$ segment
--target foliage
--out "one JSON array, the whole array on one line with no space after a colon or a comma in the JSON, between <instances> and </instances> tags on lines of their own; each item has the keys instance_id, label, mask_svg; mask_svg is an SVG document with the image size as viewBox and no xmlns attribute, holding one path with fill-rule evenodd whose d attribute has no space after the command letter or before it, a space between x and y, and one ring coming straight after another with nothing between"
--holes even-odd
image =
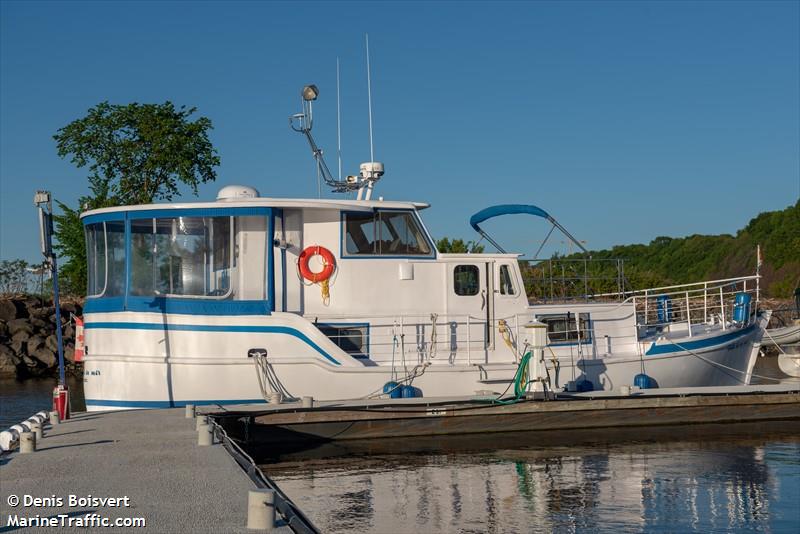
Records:
<instances>
[{"instance_id":1,"label":"foliage","mask_svg":"<svg viewBox=\"0 0 800 534\"><path fill-rule=\"evenodd\" d=\"M637 289L746 275L756 273L756 246L761 245L763 257L761 286L770 297L789 297L800 282L800 201L782 211L760 213L735 235L694 235L682 238L657 237L647 245L639 244L616 246L608 250L592 251L592 260L623 259L627 289ZM610 260L591 266L591 276L605 277L606 282L593 288L595 293L617 291L616 264ZM542 280L550 266L544 262L530 268L528 275ZM573 254L563 260L579 260L583 255ZM568 266L562 270L569 279Z\"/></svg>"},{"instance_id":2,"label":"foliage","mask_svg":"<svg viewBox=\"0 0 800 534\"><path fill-rule=\"evenodd\" d=\"M29 266L27 261L19 259L13 260L4 260L0 261L0 294L20 294L27 293L31 281L30 274L27 270Z\"/></svg>"},{"instance_id":3,"label":"foliage","mask_svg":"<svg viewBox=\"0 0 800 534\"><path fill-rule=\"evenodd\" d=\"M117 199L120 204L144 204L159 200L170 200L179 193L179 184L189 185L196 195L198 184L216 179L215 168L221 162L207 135L213 124L208 118L200 117L193 121L188 119L197 109L182 106L178 109L168 101L163 104L143 104L113 105L103 102L90 109L85 117L77 120L58 130L55 136L59 157L71 156L71 161L79 168L89 165L89 182L93 188L107 189L110 197Z\"/></svg>"},{"instance_id":4,"label":"foliage","mask_svg":"<svg viewBox=\"0 0 800 534\"><path fill-rule=\"evenodd\" d=\"M453 239L452 242L449 238L445 237L436 241L437 250L441 253L483 253L485 247L473 241L465 241L461 239Z\"/></svg>"},{"instance_id":5,"label":"foliage","mask_svg":"<svg viewBox=\"0 0 800 534\"><path fill-rule=\"evenodd\" d=\"M80 198L78 207L72 208L58 201L61 214L54 215L56 242L54 246L61 259L60 272L64 293L83 294L86 287L86 257L83 227L79 218L82 211L126 204L147 204L159 200L170 200L179 193L180 184L188 185L196 196L199 184L215 180L220 160L208 137L212 122L204 116L190 121L197 108L177 108L168 101L163 104L143 104L113 105L103 102L90 109L85 116L60 129L54 137L60 157L68 157L79 168L87 166L90 172L88 178L91 195Z\"/></svg>"}]
</instances>

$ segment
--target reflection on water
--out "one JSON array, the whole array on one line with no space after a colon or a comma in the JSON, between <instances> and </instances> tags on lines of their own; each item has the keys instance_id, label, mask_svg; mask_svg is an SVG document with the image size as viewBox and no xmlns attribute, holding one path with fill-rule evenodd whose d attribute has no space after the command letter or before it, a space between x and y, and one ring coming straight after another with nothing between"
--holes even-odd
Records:
<instances>
[{"instance_id":1,"label":"reflection on water","mask_svg":"<svg viewBox=\"0 0 800 534\"><path fill-rule=\"evenodd\" d=\"M713 440L693 441L608 443L579 446L538 446L505 436L501 448L469 452L401 453L287 461L261 466L324 532L493 532L604 531L725 532L736 530L797 531L800 524L800 434L795 427L790 434L768 435L758 439L725 437Z\"/></svg>"},{"instance_id":2,"label":"reflection on water","mask_svg":"<svg viewBox=\"0 0 800 534\"><path fill-rule=\"evenodd\" d=\"M4 430L10 426L16 424L41 410L52 410L52 392L58 382L57 378L42 378L40 379L29 379L22 381L11 379L0 380L0 431ZM85 411L85 407L82 378L67 376L67 383L70 393L70 406L73 411Z\"/></svg>"}]
</instances>

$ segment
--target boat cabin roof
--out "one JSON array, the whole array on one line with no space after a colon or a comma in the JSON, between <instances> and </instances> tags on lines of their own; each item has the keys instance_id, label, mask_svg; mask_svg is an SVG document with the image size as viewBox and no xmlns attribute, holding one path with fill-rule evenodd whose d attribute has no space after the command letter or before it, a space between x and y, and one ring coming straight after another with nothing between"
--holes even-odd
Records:
<instances>
[{"instance_id":1,"label":"boat cabin roof","mask_svg":"<svg viewBox=\"0 0 800 534\"><path fill-rule=\"evenodd\" d=\"M403 201L332 199L299 199L267 198L260 197L254 198L223 199L211 202L189 202L149 204L122 206L91 210L81 213L82 218L91 215L119 212L127 212L145 210L173 210L207 208L261 207L282 208L327 209L336 209L346 211L370 211L381 208L390 209L421 210L430 207L427 203Z\"/></svg>"}]
</instances>

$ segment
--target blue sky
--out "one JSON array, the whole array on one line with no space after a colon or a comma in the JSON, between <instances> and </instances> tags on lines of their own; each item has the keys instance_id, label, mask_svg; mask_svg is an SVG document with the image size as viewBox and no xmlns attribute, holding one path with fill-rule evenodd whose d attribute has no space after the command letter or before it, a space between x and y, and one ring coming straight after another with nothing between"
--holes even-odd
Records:
<instances>
[{"instance_id":1,"label":"blue sky","mask_svg":"<svg viewBox=\"0 0 800 534\"><path fill-rule=\"evenodd\" d=\"M494 203L533 203L550 212L590 248L649 241L655 237L734 232L759 212L793 205L800 193L800 4L796 2L537 2L487 3L35 2L0 2L0 258L38 259L36 219L31 196L36 188L51 188L55 197L72 205L86 190L86 172L57 157L52 134L99 102L172 102L196 107L215 124L211 137L222 159L216 183L201 187L199 199L213 199L218 188L229 183L252 183L265 196L316 197L315 168L304 138L288 129L288 116L299 111L299 91L305 83L317 83L322 94L315 108L315 134L336 169L336 56L341 58L344 171L355 175L360 162L369 160L364 33L371 35L375 155L388 171L376 192L388 199L429 201L434 206L423 214L433 236L475 237L467 222L472 213ZM542 220L515 217L486 224L509 249L531 254L549 229Z\"/></svg>"}]
</instances>

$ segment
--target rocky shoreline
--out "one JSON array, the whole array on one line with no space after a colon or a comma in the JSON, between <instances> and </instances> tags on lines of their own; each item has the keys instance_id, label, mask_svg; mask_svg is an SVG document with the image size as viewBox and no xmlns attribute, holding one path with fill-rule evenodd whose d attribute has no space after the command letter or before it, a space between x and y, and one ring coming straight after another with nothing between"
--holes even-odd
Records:
<instances>
[{"instance_id":1,"label":"rocky shoreline","mask_svg":"<svg viewBox=\"0 0 800 534\"><path fill-rule=\"evenodd\" d=\"M54 376L58 375L58 360L55 309L50 301L30 296L14 296L12 297L0 297L0 378L15 378L20 379ZM65 360L67 372L78 376L82 375L82 363L74 361L75 333L74 322L70 320L71 314L79 317L82 313L82 302L69 299L61 302L61 318Z\"/></svg>"}]
</instances>

